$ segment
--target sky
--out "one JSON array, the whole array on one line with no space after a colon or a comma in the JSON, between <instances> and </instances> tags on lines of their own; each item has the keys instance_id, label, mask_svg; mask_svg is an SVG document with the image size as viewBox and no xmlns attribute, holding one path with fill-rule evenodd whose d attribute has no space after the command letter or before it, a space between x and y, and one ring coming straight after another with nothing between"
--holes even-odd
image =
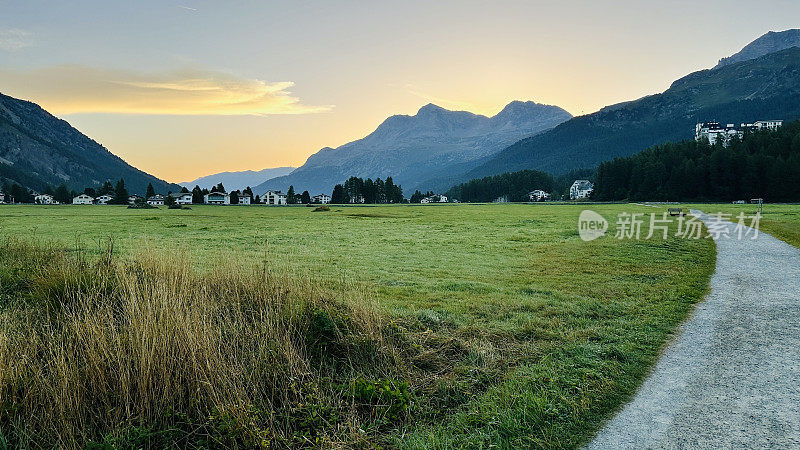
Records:
<instances>
[{"instance_id":1,"label":"sky","mask_svg":"<svg viewBox=\"0 0 800 450\"><path fill-rule=\"evenodd\" d=\"M168 181L179 182L222 171L259 170L267 167L298 166L323 146L335 147L369 134L389 115L414 113L426 103L492 116L513 99L558 105L575 115L589 114L604 106L667 90L672 81L694 71L708 68L766 32L800 27L800 1L776 0L754 9L752 1L670 1L612 0L376 1L292 0L288 1L200 0L75 1L0 0L0 93L34 102L65 120L131 164Z\"/></svg>"}]
</instances>

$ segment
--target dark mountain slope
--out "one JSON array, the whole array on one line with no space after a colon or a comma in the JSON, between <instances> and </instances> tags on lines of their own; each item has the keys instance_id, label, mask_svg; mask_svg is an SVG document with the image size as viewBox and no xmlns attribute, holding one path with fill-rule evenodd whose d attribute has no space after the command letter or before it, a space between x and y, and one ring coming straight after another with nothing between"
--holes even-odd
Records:
<instances>
[{"instance_id":1,"label":"dark mountain slope","mask_svg":"<svg viewBox=\"0 0 800 450\"><path fill-rule=\"evenodd\" d=\"M678 80L664 93L604 108L596 113L574 118L544 133L519 141L452 181L463 181L490 175L527 169L545 170L554 173L563 173L572 169L590 167L615 157L629 155L656 144L692 138L696 122L714 119L728 123L749 122L760 119L794 119L800 117L800 48L794 47L753 60L732 64L715 69L696 72Z\"/></svg>"},{"instance_id":2,"label":"dark mountain slope","mask_svg":"<svg viewBox=\"0 0 800 450\"><path fill-rule=\"evenodd\" d=\"M144 193L148 183L152 183L156 190L161 192L181 190L178 185L168 183L131 166L98 143L84 135L64 121L55 117L34 103L14 98L0 94L0 178L21 184L29 188L42 191L47 184L54 186L64 183L72 189L78 190L110 180L114 181L123 178L129 191L133 193Z\"/></svg>"},{"instance_id":3,"label":"dark mountain slope","mask_svg":"<svg viewBox=\"0 0 800 450\"><path fill-rule=\"evenodd\" d=\"M729 57L722 58L714 69L739 62L755 59L768 54L777 52L788 48L800 46L800 29L791 29L780 32L771 31L763 35L746 46L739 52Z\"/></svg>"}]
</instances>

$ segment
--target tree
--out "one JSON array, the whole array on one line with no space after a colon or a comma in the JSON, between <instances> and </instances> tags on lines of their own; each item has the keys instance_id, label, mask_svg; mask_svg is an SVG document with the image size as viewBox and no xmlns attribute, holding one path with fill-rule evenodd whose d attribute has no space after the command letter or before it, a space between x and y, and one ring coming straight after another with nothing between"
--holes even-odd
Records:
<instances>
[{"instance_id":1,"label":"tree","mask_svg":"<svg viewBox=\"0 0 800 450\"><path fill-rule=\"evenodd\" d=\"M198 186L200 185L197 185L193 188L192 193L192 202L196 204L200 204L204 203L204 195L203 190Z\"/></svg>"},{"instance_id":2,"label":"tree","mask_svg":"<svg viewBox=\"0 0 800 450\"><path fill-rule=\"evenodd\" d=\"M54 191L54 200L58 201L59 203L66 204L72 203L72 197L66 185L62 182Z\"/></svg>"},{"instance_id":3,"label":"tree","mask_svg":"<svg viewBox=\"0 0 800 450\"><path fill-rule=\"evenodd\" d=\"M114 192L114 188L110 181L106 180L101 187L97 189L97 196L108 195L112 195L113 197Z\"/></svg>"},{"instance_id":4,"label":"tree","mask_svg":"<svg viewBox=\"0 0 800 450\"><path fill-rule=\"evenodd\" d=\"M125 186L124 180L120 179L117 183L114 192L114 197L110 203L117 204L127 204L128 200L129 194Z\"/></svg>"},{"instance_id":5,"label":"tree","mask_svg":"<svg viewBox=\"0 0 800 450\"><path fill-rule=\"evenodd\" d=\"M177 203L175 199L172 195L171 196L172 192L168 192L164 199L164 204L169 207L173 206Z\"/></svg>"},{"instance_id":6,"label":"tree","mask_svg":"<svg viewBox=\"0 0 800 450\"><path fill-rule=\"evenodd\" d=\"M419 190L415 190L410 199L410 203L420 203L421 201L424 196Z\"/></svg>"},{"instance_id":7,"label":"tree","mask_svg":"<svg viewBox=\"0 0 800 450\"><path fill-rule=\"evenodd\" d=\"M344 204L349 202L344 191L344 188L342 184L337 184L334 188L331 197L331 203L336 204Z\"/></svg>"},{"instance_id":8,"label":"tree","mask_svg":"<svg viewBox=\"0 0 800 450\"><path fill-rule=\"evenodd\" d=\"M152 183L149 183L146 190L145 198L148 199L153 196L156 195L155 192L154 187L153 189Z\"/></svg>"},{"instance_id":9,"label":"tree","mask_svg":"<svg viewBox=\"0 0 800 450\"><path fill-rule=\"evenodd\" d=\"M96 197L98 196L94 188L90 187L86 187L83 192L85 194L91 197Z\"/></svg>"},{"instance_id":10,"label":"tree","mask_svg":"<svg viewBox=\"0 0 800 450\"><path fill-rule=\"evenodd\" d=\"M185 187L185 186L181 188L181 193L190 193L190 192L187 187Z\"/></svg>"},{"instance_id":11,"label":"tree","mask_svg":"<svg viewBox=\"0 0 800 450\"><path fill-rule=\"evenodd\" d=\"M254 203L253 202L254 197L253 192L250 186L248 186L241 192L241 197L249 197L250 201L250 203Z\"/></svg>"},{"instance_id":12,"label":"tree","mask_svg":"<svg viewBox=\"0 0 800 450\"><path fill-rule=\"evenodd\" d=\"M237 190L235 190L230 193L230 204L235 205L239 203L239 191Z\"/></svg>"},{"instance_id":13,"label":"tree","mask_svg":"<svg viewBox=\"0 0 800 450\"><path fill-rule=\"evenodd\" d=\"M309 192L306 190L302 193L301 198L301 202L304 204L310 204L311 202L311 198Z\"/></svg>"},{"instance_id":14,"label":"tree","mask_svg":"<svg viewBox=\"0 0 800 450\"><path fill-rule=\"evenodd\" d=\"M223 183L219 182L218 185L213 188L213 191L221 193L227 193L223 184Z\"/></svg>"},{"instance_id":15,"label":"tree","mask_svg":"<svg viewBox=\"0 0 800 450\"><path fill-rule=\"evenodd\" d=\"M295 191L293 185L290 185L290 186L287 192L287 203L290 204L295 204L297 203L297 199L295 197Z\"/></svg>"}]
</instances>

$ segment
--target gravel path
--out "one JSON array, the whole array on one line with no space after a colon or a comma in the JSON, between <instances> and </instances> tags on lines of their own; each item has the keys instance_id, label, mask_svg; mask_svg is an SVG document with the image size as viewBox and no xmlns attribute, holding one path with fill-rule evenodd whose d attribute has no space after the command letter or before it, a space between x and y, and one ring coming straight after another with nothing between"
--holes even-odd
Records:
<instances>
[{"instance_id":1,"label":"gravel path","mask_svg":"<svg viewBox=\"0 0 800 450\"><path fill-rule=\"evenodd\" d=\"M800 448L800 250L761 232L756 240L737 240L732 233L733 239L717 239L717 262L710 293L680 330L636 395L599 433L589 445L589 449L648 448ZM701 214L700 218L708 225L711 218ZM728 222L724 225L732 232L735 224Z\"/></svg>"}]
</instances>

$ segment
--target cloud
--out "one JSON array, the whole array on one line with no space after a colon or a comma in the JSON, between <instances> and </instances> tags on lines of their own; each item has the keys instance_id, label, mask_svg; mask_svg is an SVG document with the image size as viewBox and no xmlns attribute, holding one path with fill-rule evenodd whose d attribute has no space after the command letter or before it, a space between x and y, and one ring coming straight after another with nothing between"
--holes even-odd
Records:
<instances>
[{"instance_id":1,"label":"cloud","mask_svg":"<svg viewBox=\"0 0 800 450\"><path fill-rule=\"evenodd\" d=\"M20 29L12 28L0 29L0 49L11 51L16 51L31 45L31 41L32 33Z\"/></svg>"},{"instance_id":2,"label":"cloud","mask_svg":"<svg viewBox=\"0 0 800 450\"><path fill-rule=\"evenodd\" d=\"M189 67L170 72L158 73L142 73L133 71L100 69L76 65L63 65L29 71L12 71L0 70L0 84L7 94L32 100L40 104L47 110L56 114L89 113L116 113L190 115L248 115L303 114L329 111L333 106L305 106L289 90L294 82L273 82L239 77L232 74Z\"/></svg>"}]
</instances>

